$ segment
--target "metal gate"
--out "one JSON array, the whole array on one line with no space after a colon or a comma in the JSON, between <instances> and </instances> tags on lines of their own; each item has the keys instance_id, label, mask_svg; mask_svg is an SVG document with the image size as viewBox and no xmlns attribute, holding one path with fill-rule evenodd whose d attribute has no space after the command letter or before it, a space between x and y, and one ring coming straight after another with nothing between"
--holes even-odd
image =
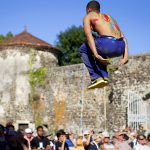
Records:
<instances>
[{"instance_id":1,"label":"metal gate","mask_svg":"<svg viewBox=\"0 0 150 150\"><path fill-rule=\"evenodd\" d=\"M138 130L139 126L139 124L142 124L140 123L144 124L144 125L147 129L147 109L146 105L143 101L141 97L133 92L129 91L131 92L128 92L128 126L129 126L135 129L136 130Z\"/></svg>"}]
</instances>

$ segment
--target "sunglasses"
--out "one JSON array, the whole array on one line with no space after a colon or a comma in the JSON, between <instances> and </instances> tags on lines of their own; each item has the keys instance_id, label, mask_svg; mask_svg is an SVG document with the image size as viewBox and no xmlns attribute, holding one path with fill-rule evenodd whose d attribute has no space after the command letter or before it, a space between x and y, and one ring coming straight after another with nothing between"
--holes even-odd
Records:
<instances>
[{"instance_id":1,"label":"sunglasses","mask_svg":"<svg viewBox=\"0 0 150 150\"><path fill-rule=\"evenodd\" d=\"M90 134L84 134L84 136L88 136Z\"/></svg>"}]
</instances>

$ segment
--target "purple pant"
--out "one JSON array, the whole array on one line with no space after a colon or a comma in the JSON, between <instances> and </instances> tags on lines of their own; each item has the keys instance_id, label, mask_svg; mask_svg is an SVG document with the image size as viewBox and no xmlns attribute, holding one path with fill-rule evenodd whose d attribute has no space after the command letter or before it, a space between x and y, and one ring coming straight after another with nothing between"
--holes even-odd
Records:
<instances>
[{"instance_id":1,"label":"purple pant","mask_svg":"<svg viewBox=\"0 0 150 150\"><path fill-rule=\"evenodd\" d=\"M100 36L102 37L98 37L95 39L95 43L98 54L99 54L104 58L111 58L120 56L124 54L125 48L125 43L123 39L124 38L117 39L111 36ZM104 78L108 78L107 66L102 64L97 60L94 58L92 52L89 47L87 43L85 43L81 45L80 50L80 54L83 62L86 66L89 72L92 81L93 80L94 80L101 77Z\"/></svg>"}]
</instances>

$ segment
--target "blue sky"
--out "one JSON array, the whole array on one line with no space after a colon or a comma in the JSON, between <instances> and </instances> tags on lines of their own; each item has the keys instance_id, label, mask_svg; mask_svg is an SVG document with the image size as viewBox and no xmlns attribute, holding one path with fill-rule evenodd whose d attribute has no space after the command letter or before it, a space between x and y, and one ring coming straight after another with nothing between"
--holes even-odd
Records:
<instances>
[{"instance_id":1,"label":"blue sky","mask_svg":"<svg viewBox=\"0 0 150 150\"><path fill-rule=\"evenodd\" d=\"M85 7L89 0L1 0L0 7L0 34L5 34L10 31L14 34L18 34L24 30L24 26L27 26L30 33L54 45L57 39L57 35L62 31L64 31L69 27L73 25L77 26L82 25L82 20L85 14ZM150 0L98 0L101 4L101 9L102 13L108 13L116 19L122 31L125 35L128 40L129 46L129 54L132 55L150 52Z\"/></svg>"}]
</instances>

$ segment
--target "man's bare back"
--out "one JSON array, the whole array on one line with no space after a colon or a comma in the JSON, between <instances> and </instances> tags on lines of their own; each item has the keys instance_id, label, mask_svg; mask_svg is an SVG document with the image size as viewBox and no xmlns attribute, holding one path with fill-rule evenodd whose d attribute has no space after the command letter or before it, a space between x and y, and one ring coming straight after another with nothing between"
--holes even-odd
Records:
<instances>
[{"instance_id":1,"label":"man's bare back","mask_svg":"<svg viewBox=\"0 0 150 150\"><path fill-rule=\"evenodd\" d=\"M97 31L99 35L105 35L112 36L118 38L122 37L121 36L121 32L119 27L116 21L109 15L95 12L90 12L87 16L87 18L88 16L91 22L91 26L92 30L96 31L96 33Z\"/></svg>"}]
</instances>

